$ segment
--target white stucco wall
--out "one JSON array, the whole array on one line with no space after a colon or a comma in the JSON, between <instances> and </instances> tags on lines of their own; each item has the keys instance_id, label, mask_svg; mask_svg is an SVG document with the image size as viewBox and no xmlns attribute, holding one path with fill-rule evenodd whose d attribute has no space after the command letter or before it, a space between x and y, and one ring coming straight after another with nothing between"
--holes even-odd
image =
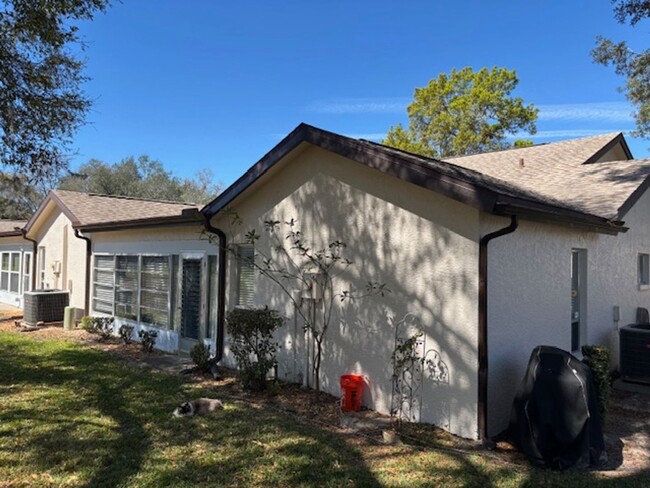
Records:
<instances>
[{"instance_id":1,"label":"white stucco wall","mask_svg":"<svg viewBox=\"0 0 650 488\"><path fill-rule=\"evenodd\" d=\"M202 233L203 226L199 223L189 225L175 225L124 230L95 232L91 234L93 254L164 254L179 255L183 253L202 253L206 256L218 254L216 242L210 242ZM114 330L118 331L122 324L134 326L134 340L139 340L137 335L140 330L155 330L159 333L154 346L158 349L169 352L175 352L179 351L180 324L176 323L172 329L164 329L115 317ZM210 346L212 351L216 351L215 337L203 341ZM91 315L102 315L97 313L91 307Z\"/></svg>"},{"instance_id":2,"label":"white stucco wall","mask_svg":"<svg viewBox=\"0 0 650 488\"><path fill-rule=\"evenodd\" d=\"M70 291L70 305L79 309L84 309L85 288L86 241L75 237L71 221L58 208L53 206L44 214L43 219L34 233L39 247L45 247L45 288L66 290ZM41 287L40 277L41 263L39 258L35 256L36 264L36 289ZM61 271L58 275L54 272L53 265L55 261L61 262Z\"/></svg>"},{"instance_id":3,"label":"white stucco wall","mask_svg":"<svg viewBox=\"0 0 650 488\"><path fill-rule=\"evenodd\" d=\"M309 145L276 167L231 205L246 223L231 232L226 211L213 222L237 242L242 242L242 232L254 227L261 231L266 219L285 221L295 218L304 234L317 249L337 239L347 243L346 256L355 263L337 281L335 290L362 289L367 281L384 282L393 292L385 297L372 297L344 303L336 302L324 348L321 381L323 390L335 395L340 395L339 376L348 373L362 374L369 379L363 399L364 405L389 414L392 394L391 357L395 343L395 324L406 320L423 330L427 358L439 357L449 373L446 381L434 381L425 374L413 413L416 420L434 423L458 435L475 439L477 435L477 368L478 212L464 205ZM292 380L300 379L304 370L305 346L301 325L289 301L277 286L264 277L258 277L255 302L278 310L289 319L278 336L281 346L279 376ZM231 258L228 279L229 309L233 305L236 286L234 264ZM260 246L264 249L268 241L261 239ZM233 365L233 358L227 353L227 360Z\"/></svg>"},{"instance_id":4,"label":"white stucco wall","mask_svg":"<svg viewBox=\"0 0 650 488\"><path fill-rule=\"evenodd\" d=\"M650 308L650 290L640 290L638 284L638 253L650 253L650 194L645 194L624 219L630 228L627 233L612 236L575 230L558 226L521 221L516 232L491 241L489 245L489 290L488 294L489 360L489 434L494 435L507 426L512 400L522 378L532 349L538 345L550 345L571 351L571 249L585 249L587 253L587 279L586 312L582 310L582 316L586 321L586 328L582 343L608 346L612 354L614 369L618 364L618 327L635 321L637 307ZM510 220L481 214L481 235L506 226ZM613 317L613 306L620 306L620 322L615 324Z\"/></svg>"},{"instance_id":5,"label":"white stucco wall","mask_svg":"<svg viewBox=\"0 0 650 488\"><path fill-rule=\"evenodd\" d=\"M32 253L32 243L19 236L12 236L10 237L0 237L0 253L5 252L20 252L20 265L21 269L20 273L21 287L22 288L24 257L23 253L27 252ZM23 297L22 293L13 293L9 291L4 291L0 290L0 303L6 304L14 307L23 308Z\"/></svg>"}]
</instances>

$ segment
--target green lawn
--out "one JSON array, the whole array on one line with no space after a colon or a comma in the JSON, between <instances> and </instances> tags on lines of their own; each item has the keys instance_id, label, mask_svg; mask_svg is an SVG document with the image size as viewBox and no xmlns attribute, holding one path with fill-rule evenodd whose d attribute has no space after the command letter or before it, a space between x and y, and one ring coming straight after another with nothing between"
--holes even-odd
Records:
<instances>
[{"instance_id":1,"label":"green lawn","mask_svg":"<svg viewBox=\"0 0 650 488\"><path fill-rule=\"evenodd\" d=\"M278 411L255 408L243 403L227 402L225 409L209 417L190 419L171 419L172 408L186 399L207 394L218 397L219 393L205 391L181 378L134 369L104 353L69 342L33 340L29 336L0 332L0 487L27 486L120 486L149 487L174 486L399 486L408 487L431 486L650 486L648 475L609 480L592 473L556 473L496 462L479 454L452 454L442 451L378 445L363 438L339 435Z\"/></svg>"}]
</instances>

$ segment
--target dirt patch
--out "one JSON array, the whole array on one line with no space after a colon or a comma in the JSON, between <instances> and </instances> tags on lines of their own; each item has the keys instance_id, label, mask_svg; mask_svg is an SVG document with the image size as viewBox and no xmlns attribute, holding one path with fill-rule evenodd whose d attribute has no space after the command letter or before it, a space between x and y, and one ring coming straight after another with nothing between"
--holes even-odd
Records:
<instances>
[{"instance_id":1,"label":"dirt patch","mask_svg":"<svg viewBox=\"0 0 650 488\"><path fill-rule=\"evenodd\" d=\"M224 400L245 402L254 408L270 408L282 411L317 424L322 427L346 434L363 436L378 443L384 442L387 436L384 432L391 429L390 419L373 411L367 410L357 413L342 413L338 398L325 394L315 397L314 392L293 384L270 384L269 390L264 392L252 392L241 387L233 371L220 368L221 379L215 380L209 375L193 374L187 375L187 381L214 392L214 396ZM645 471L650 473L650 395L614 390L604 432L608 462L597 471L610 476L623 476ZM136 342L127 345L116 339L102 340L98 334L92 334L80 329L68 331L60 327L46 326L30 332L20 332L20 328L15 326L14 320L0 319L0 330L27 334L38 340L62 339L76 341L92 348L99 349L137 366L154 368L176 373L189 368L192 363L186 358L155 351L151 353L144 353ZM492 456L496 461L526 465L528 460L507 442L499 442L494 450L487 452L481 443L460 438L432 425L420 424L406 424L397 440L416 447L446 449L465 452L482 450L484 455Z\"/></svg>"}]
</instances>

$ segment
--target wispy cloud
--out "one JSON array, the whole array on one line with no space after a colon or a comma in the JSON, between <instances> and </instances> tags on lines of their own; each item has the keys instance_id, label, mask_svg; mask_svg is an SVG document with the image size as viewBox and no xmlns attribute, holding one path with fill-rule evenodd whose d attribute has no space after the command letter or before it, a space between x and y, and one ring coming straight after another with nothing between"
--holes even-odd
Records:
<instances>
[{"instance_id":1,"label":"wispy cloud","mask_svg":"<svg viewBox=\"0 0 650 488\"><path fill-rule=\"evenodd\" d=\"M632 108L628 103L622 102L598 102L594 103L566 104L559 104L539 105L539 121L579 121L622 122L633 122Z\"/></svg>"},{"instance_id":2,"label":"wispy cloud","mask_svg":"<svg viewBox=\"0 0 650 488\"><path fill-rule=\"evenodd\" d=\"M559 129L557 130L545 130L539 131L535 134L531 135L525 132L517 133L509 137L510 140L519 139L551 139L572 138L587 137L595 135L618 132L620 132L620 129Z\"/></svg>"},{"instance_id":3,"label":"wispy cloud","mask_svg":"<svg viewBox=\"0 0 650 488\"><path fill-rule=\"evenodd\" d=\"M336 99L315 101L306 107L307 112L327 114L404 114L407 106L411 101L407 98L351 98L347 99Z\"/></svg>"}]
</instances>

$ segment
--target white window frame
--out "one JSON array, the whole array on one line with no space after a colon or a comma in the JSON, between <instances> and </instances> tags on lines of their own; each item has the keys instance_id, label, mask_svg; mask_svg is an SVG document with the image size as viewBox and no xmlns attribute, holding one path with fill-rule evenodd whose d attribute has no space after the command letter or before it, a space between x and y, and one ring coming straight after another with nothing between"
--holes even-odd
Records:
<instances>
[{"instance_id":1,"label":"white window frame","mask_svg":"<svg viewBox=\"0 0 650 488\"><path fill-rule=\"evenodd\" d=\"M252 265L253 281L252 285L253 289L252 293L253 297L248 303L242 303L241 298L241 270L242 266L241 249L249 249L253 251L253 264L255 258L255 246L248 244L237 244L236 259L236 285L235 308L253 308L255 305L255 299L257 280L257 271L254 264Z\"/></svg>"},{"instance_id":2,"label":"white window frame","mask_svg":"<svg viewBox=\"0 0 650 488\"><path fill-rule=\"evenodd\" d=\"M113 294L113 299L111 304L113 316L129 323L136 323L156 327L162 329L172 329L172 306L171 299L172 295L173 269L173 254L163 253L93 253L93 283L92 294L91 298L93 305L93 312L95 312L94 303L97 298L95 292L97 283L95 280L95 269L102 269L108 271L108 268L96 268L94 256L113 256L113 280L112 284ZM143 290L142 285L142 262L144 257L166 257L168 264L167 305L167 324L161 325L142 321L142 292L151 290ZM134 290L135 302L127 304L134 308L136 317L134 318L121 317L117 312L116 306L117 302L117 288L116 283L118 257L137 257L138 261L137 268L137 284ZM104 299L99 301L107 303ZM97 312L103 314L106 312Z\"/></svg>"},{"instance_id":3,"label":"white window frame","mask_svg":"<svg viewBox=\"0 0 650 488\"><path fill-rule=\"evenodd\" d=\"M31 291L32 286L32 282L31 278L32 276L33 260L34 259L33 252L23 252L21 257L22 269L22 276L21 291L22 293L26 292ZM28 256L29 258L29 264L27 267L25 261Z\"/></svg>"},{"instance_id":4,"label":"white window frame","mask_svg":"<svg viewBox=\"0 0 650 488\"><path fill-rule=\"evenodd\" d=\"M639 253L637 259L637 265L638 285L640 290L650 290L650 254L646 253Z\"/></svg>"},{"instance_id":5,"label":"white window frame","mask_svg":"<svg viewBox=\"0 0 650 488\"><path fill-rule=\"evenodd\" d=\"M46 276L46 264L45 262L46 250L45 246L39 246L38 249L39 273L39 289L44 289L46 286L45 278Z\"/></svg>"}]
</instances>

